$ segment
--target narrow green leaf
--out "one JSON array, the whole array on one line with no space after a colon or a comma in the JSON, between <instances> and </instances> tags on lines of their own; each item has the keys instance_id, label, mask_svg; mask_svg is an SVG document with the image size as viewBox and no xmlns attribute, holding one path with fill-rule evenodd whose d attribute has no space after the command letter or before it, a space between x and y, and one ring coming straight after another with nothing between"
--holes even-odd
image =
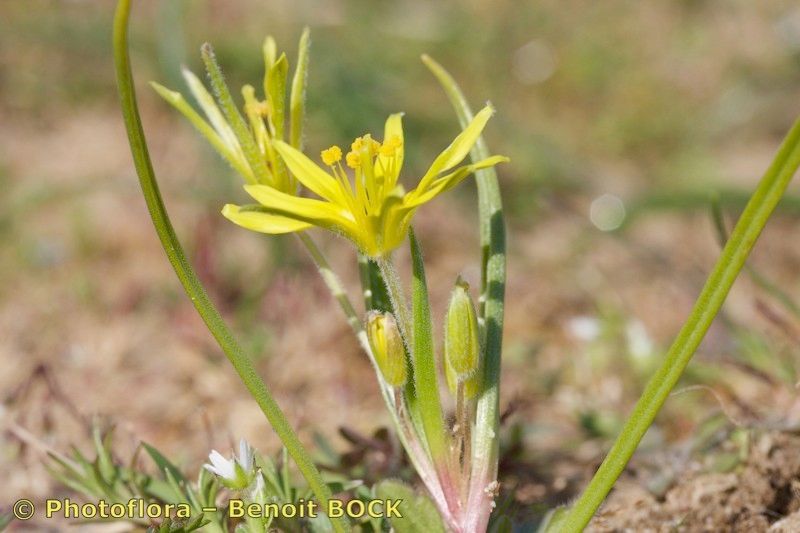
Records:
<instances>
[{"instance_id":1,"label":"narrow green leaf","mask_svg":"<svg viewBox=\"0 0 800 533\"><path fill-rule=\"evenodd\" d=\"M274 137L278 139L284 139L285 117L286 85L288 70L288 61L285 54L281 54L280 58L272 65L267 74L267 84L268 96L271 108L271 121L274 128Z\"/></svg>"},{"instance_id":2,"label":"narrow green leaf","mask_svg":"<svg viewBox=\"0 0 800 533\"><path fill-rule=\"evenodd\" d=\"M288 62L285 54L281 54L277 61L273 63L266 75L266 88L271 110L269 120L272 127L273 139L283 140L285 136L285 124L286 90L288 70ZM270 143L267 148L275 177L275 181L279 189L292 193L296 188L296 182L290 175L282 158Z\"/></svg>"},{"instance_id":3,"label":"narrow green leaf","mask_svg":"<svg viewBox=\"0 0 800 533\"><path fill-rule=\"evenodd\" d=\"M216 500L217 493L219 489L219 483L216 477L203 467L198 475L197 491L189 490L189 496L195 507L200 508L213 504Z\"/></svg>"},{"instance_id":4,"label":"narrow green leaf","mask_svg":"<svg viewBox=\"0 0 800 533\"><path fill-rule=\"evenodd\" d=\"M550 530L572 532L582 530L590 520L624 469L644 435L687 366L725 300L735 280L744 266L752 248L795 173L800 165L800 120L798 120L786 136L775 158L757 187L735 227L685 323L665 357L662 364L648 383L616 441L584 492L563 520Z\"/></svg>"},{"instance_id":5,"label":"narrow green leaf","mask_svg":"<svg viewBox=\"0 0 800 533\"><path fill-rule=\"evenodd\" d=\"M417 402L416 407L419 412L428 448L434 463L441 467L446 460L448 450L447 439L440 400L433 339L430 306L422 254L417 240L412 229L409 229L409 238L412 261L412 307L413 337L413 373Z\"/></svg>"},{"instance_id":6,"label":"narrow green leaf","mask_svg":"<svg viewBox=\"0 0 800 533\"><path fill-rule=\"evenodd\" d=\"M261 469L266 485L270 489L269 491L274 494L280 494L282 491L282 483L279 477L274 461L270 458L262 458L261 465Z\"/></svg>"},{"instance_id":7,"label":"narrow green leaf","mask_svg":"<svg viewBox=\"0 0 800 533\"><path fill-rule=\"evenodd\" d=\"M81 465L65 457L59 455L48 450L47 454L49 458L61 467L66 475L75 478L82 478L86 475L82 470ZM54 466L52 470L57 470Z\"/></svg>"},{"instance_id":8,"label":"narrow green leaf","mask_svg":"<svg viewBox=\"0 0 800 533\"><path fill-rule=\"evenodd\" d=\"M186 479L183 475L178 467L176 466L160 452L154 447L147 443L142 442L141 445L156 465L161 473L170 472L176 480L182 483L187 483Z\"/></svg>"},{"instance_id":9,"label":"narrow green leaf","mask_svg":"<svg viewBox=\"0 0 800 533\"><path fill-rule=\"evenodd\" d=\"M93 429L93 440L97 458L95 462L99 474L103 480L113 484L116 480L118 473L118 469L113 460L109 451L110 447L111 430L103 437L100 427L96 425Z\"/></svg>"},{"instance_id":10,"label":"narrow green leaf","mask_svg":"<svg viewBox=\"0 0 800 533\"><path fill-rule=\"evenodd\" d=\"M800 318L800 307L792 298L788 293L753 266L746 264L743 268L752 281L766 293L780 303L783 307L797 318ZM711 207L711 214L720 244L723 248L729 237L719 196L712 198Z\"/></svg>"},{"instance_id":11,"label":"narrow green leaf","mask_svg":"<svg viewBox=\"0 0 800 533\"><path fill-rule=\"evenodd\" d=\"M369 294L369 302L366 304L366 308L376 310L382 312L392 312L391 300L387 290L386 285L381 275L379 265L367 257L363 255L365 266L362 270L362 288L366 294Z\"/></svg>"},{"instance_id":12,"label":"narrow green leaf","mask_svg":"<svg viewBox=\"0 0 800 533\"><path fill-rule=\"evenodd\" d=\"M499 396L506 275L506 238L501 196L495 167L488 167L475 172L478 194L481 254L481 293L479 303L479 312L484 334L483 344L484 348L483 389L478 393L474 437L472 479L485 485L496 479L499 448ZM463 128L471 122L474 116L463 94L452 76L440 65L428 56L423 56L422 60L435 76L447 94ZM483 137L479 137L470 153L473 163L486 159L490 154ZM478 529L484 529L488 520L488 510L482 506L481 511L476 510L473 516ZM485 495L473 489L468 505L484 505Z\"/></svg>"},{"instance_id":13,"label":"narrow green leaf","mask_svg":"<svg viewBox=\"0 0 800 533\"><path fill-rule=\"evenodd\" d=\"M169 486L172 492L172 502L175 503L182 502L186 500L186 495L184 492L184 486L175 476L172 470L166 469L168 470L164 470L165 481Z\"/></svg>"},{"instance_id":14,"label":"narrow green leaf","mask_svg":"<svg viewBox=\"0 0 800 533\"><path fill-rule=\"evenodd\" d=\"M70 472L56 468L51 465L47 465L46 468L49 474L60 483L78 493L94 497L99 495L95 489L81 477L72 475Z\"/></svg>"},{"instance_id":15,"label":"narrow green leaf","mask_svg":"<svg viewBox=\"0 0 800 533\"><path fill-rule=\"evenodd\" d=\"M177 496L172 486L169 482L157 479L148 478L140 483L139 487L143 495L145 495L156 500L168 503L178 503L183 502L185 498Z\"/></svg>"},{"instance_id":16,"label":"narrow green leaf","mask_svg":"<svg viewBox=\"0 0 800 533\"><path fill-rule=\"evenodd\" d=\"M290 144L299 150L302 150L303 140L303 130L305 110L306 89L308 73L310 40L310 31L308 27L305 27L300 38L296 65L291 87L290 106Z\"/></svg>"}]
</instances>

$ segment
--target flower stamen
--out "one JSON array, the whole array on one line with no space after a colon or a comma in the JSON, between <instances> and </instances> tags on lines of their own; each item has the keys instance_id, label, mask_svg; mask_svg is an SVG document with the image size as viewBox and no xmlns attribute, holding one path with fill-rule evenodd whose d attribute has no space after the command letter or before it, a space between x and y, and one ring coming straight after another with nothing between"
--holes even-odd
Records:
<instances>
[{"instance_id":1,"label":"flower stamen","mask_svg":"<svg viewBox=\"0 0 800 533\"><path fill-rule=\"evenodd\" d=\"M342 157L342 151L340 147L336 145L334 145L321 152L321 158L324 163L329 166L332 166L340 161Z\"/></svg>"},{"instance_id":2,"label":"flower stamen","mask_svg":"<svg viewBox=\"0 0 800 533\"><path fill-rule=\"evenodd\" d=\"M356 169L360 168L361 164L361 157L358 151L352 151L347 153L346 158L346 164L351 168L355 170Z\"/></svg>"}]
</instances>

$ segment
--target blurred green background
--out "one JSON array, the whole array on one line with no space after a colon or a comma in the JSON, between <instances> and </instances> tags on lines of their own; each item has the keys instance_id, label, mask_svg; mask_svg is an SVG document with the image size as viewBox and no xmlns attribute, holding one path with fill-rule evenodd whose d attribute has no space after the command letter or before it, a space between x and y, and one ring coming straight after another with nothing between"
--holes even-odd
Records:
<instances>
[{"instance_id":1,"label":"blurred green background","mask_svg":"<svg viewBox=\"0 0 800 533\"><path fill-rule=\"evenodd\" d=\"M311 154L369 131L379 132L388 113L406 111L407 187L457 132L457 122L441 90L418 58L427 52L452 72L476 107L488 99L498 108L486 134L491 150L512 158L499 172L510 225L510 274L503 405L516 407L507 436L509 476L532 464L529 483L544 483L534 500L568 496L601 452L685 317L720 248L709 210L715 200L730 225L800 111L800 7L789 1L710 0L372 1L154 0L134 3L131 53L144 121L168 206L203 278L307 440L316 431L334 440L337 426L347 425L368 433L386 421L366 364L307 260L288 238L266 238L234 228L217 215L222 204L242 198L238 179L180 117L153 93L148 79L184 91L179 65L201 72L199 46L209 40L233 88L262 80L261 42L270 33L294 63L297 39L305 24L313 30L305 139ZM12 371L0 378L5 428L22 427L60 447L77 438L85 418L99 412L123 423L132 440L147 438L190 463L199 461L210 446L242 435L267 448L274 440L182 296L158 245L139 196L117 106L110 50L111 2L96 0L4 0L0 5L0 335L0 361ZM742 277L684 383L709 387L672 398L651 437L654 444L686 438L713 421L712 432L742 420L794 422L799 412L794 391L800 334L800 249L796 246L800 191L794 184L755 252L752 271ZM475 281L478 261L473 186L469 183L420 213L418 221L439 313L458 272ZM44 494L52 488L35 455L11 433L3 436L0 473L10 479L0 502L23 490ZM357 277L349 248L340 240L318 235L351 289ZM562 454L576 467L555 474L548 454ZM547 483L560 476L569 481L556 490Z\"/></svg>"}]
</instances>

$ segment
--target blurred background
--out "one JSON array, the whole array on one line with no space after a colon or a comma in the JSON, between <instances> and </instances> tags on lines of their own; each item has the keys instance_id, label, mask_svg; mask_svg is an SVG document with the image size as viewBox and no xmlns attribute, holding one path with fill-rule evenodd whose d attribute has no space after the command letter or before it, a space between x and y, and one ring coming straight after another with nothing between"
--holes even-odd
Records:
<instances>
[{"instance_id":1,"label":"blurred background","mask_svg":"<svg viewBox=\"0 0 800 533\"><path fill-rule=\"evenodd\" d=\"M518 506L546 506L570 498L593 470L683 321L721 249L712 206L729 229L800 111L800 8L791 1L703 0L657 1L612 0L466 1L153 0L134 3L131 54L144 124L168 209L198 271L303 439L329 458L369 446L372 433L389 423L369 366L308 258L292 237L270 237L244 231L220 217L221 205L244 199L239 180L193 129L146 85L150 79L185 92L179 65L201 72L199 46L211 41L232 87L261 84L263 38L273 34L293 65L302 26L312 27L306 138L310 154L369 131L379 133L388 113L406 111L406 185L412 187L429 162L459 130L448 100L418 57L427 52L452 72L475 107L488 100L498 109L485 134L492 150L513 160L499 169L509 228L509 274L502 395L505 488ZM115 426L120 456L127 458L140 440L149 441L194 473L212 447L223 450L243 436L267 454L277 451L277 440L186 299L156 239L137 184L117 102L110 47L112 2L96 0L4 0L0 5L0 453L0 508L25 494L39 499L61 493L42 465L42 450L85 446L89 423L96 416ZM800 190L795 183L782 203L682 382L643 443L644 451L679 445L686 458L741 424L796 425L800 412L795 389L800 341L800 249L797 245ZM458 273L477 284L479 275L475 189L470 181L419 212L416 227L426 254L438 332L446 300ZM357 300L355 256L348 243L313 230Z\"/></svg>"}]
</instances>

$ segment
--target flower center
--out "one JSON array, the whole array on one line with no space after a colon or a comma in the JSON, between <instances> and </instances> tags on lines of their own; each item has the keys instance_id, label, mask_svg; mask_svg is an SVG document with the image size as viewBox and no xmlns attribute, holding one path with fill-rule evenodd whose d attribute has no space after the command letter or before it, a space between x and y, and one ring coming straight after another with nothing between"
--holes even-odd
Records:
<instances>
[{"instance_id":1,"label":"flower center","mask_svg":"<svg viewBox=\"0 0 800 533\"><path fill-rule=\"evenodd\" d=\"M344 164L353 170L352 183L342 163L343 155L342 149L337 144L321 151L320 156L323 163L330 168L333 175L340 183L348 209L357 217L368 216L378 216L388 195L396 186L401 162L403 141L399 135L392 135L382 143L372 138L369 133L357 138L351 143L350 150L344 157Z\"/></svg>"}]
</instances>

